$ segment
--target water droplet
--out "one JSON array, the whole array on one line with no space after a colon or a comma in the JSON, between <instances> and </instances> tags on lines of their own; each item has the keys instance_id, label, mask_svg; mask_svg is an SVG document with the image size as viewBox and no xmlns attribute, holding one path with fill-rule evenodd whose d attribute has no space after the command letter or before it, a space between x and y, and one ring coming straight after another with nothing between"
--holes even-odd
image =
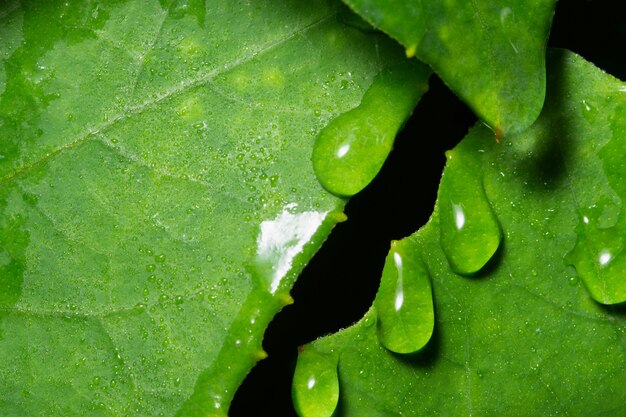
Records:
<instances>
[{"instance_id":1,"label":"water droplet","mask_svg":"<svg viewBox=\"0 0 626 417\"><path fill-rule=\"evenodd\" d=\"M374 303L378 316L378 332L380 341L388 349L397 353L411 353L422 349L431 338L434 326L434 312L430 279L427 269L416 249L412 247L409 238L398 242L393 242L390 252L386 259L380 286Z\"/></svg>"},{"instance_id":2,"label":"water droplet","mask_svg":"<svg viewBox=\"0 0 626 417\"><path fill-rule=\"evenodd\" d=\"M582 113L586 120L590 123L598 122L597 121L596 109L595 107L589 99L586 99L581 101L582 111Z\"/></svg>"},{"instance_id":3,"label":"water droplet","mask_svg":"<svg viewBox=\"0 0 626 417\"><path fill-rule=\"evenodd\" d=\"M337 406L339 398L339 385L337 369L338 359L336 355L320 353L309 347L300 352L293 379L293 398L295 407L301 417L330 417L334 412Z\"/></svg>"},{"instance_id":4,"label":"water droplet","mask_svg":"<svg viewBox=\"0 0 626 417\"><path fill-rule=\"evenodd\" d=\"M350 196L359 192L372 181L382 166L392 148L394 139L419 99L426 90L429 71L418 63L406 61L406 63L383 71L374 80L358 107L335 118L318 135L313 152L313 165L319 181L328 191L341 196Z\"/></svg>"},{"instance_id":5,"label":"water droplet","mask_svg":"<svg viewBox=\"0 0 626 417\"><path fill-rule=\"evenodd\" d=\"M606 204L599 204L589 208L581 215L577 228L577 241L575 246L565 259L566 263L573 265L594 300L604 304L616 304L626 301L626 286L624 278L624 271L626 271L626 254L624 240L626 233L626 224L619 220L611 227L602 227L603 219L603 214L606 210ZM573 277L570 281L571 285L577 285L577 278Z\"/></svg>"},{"instance_id":6,"label":"water droplet","mask_svg":"<svg viewBox=\"0 0 626 417\"><path fill-rule=\"evenodd\" d=\"M474 153L474 149L467 149L468 144L447 153L448 160L445 172L440 185L439 198L440 207L439 211L440 221L441 244L450 265L455 272L466 275L476 273L487 264L499 247L502 237L499 225L489 203L482 184L482 170L480 160Z\"/></svg>"}]
</instances>

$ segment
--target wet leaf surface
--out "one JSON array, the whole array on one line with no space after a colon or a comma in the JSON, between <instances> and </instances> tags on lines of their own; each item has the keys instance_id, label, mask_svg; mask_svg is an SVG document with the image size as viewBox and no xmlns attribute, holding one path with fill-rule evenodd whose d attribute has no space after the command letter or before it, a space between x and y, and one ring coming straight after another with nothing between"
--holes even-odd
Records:
<instances>
[{"instance_id":1,"label":"wet leaf surface","mask_svg":"<svg viewBox=\"0 0 626 417\"><path fill-rule=\"evenodd\" d=\"M623 162L626 151L624 128L624 84L568 51L556 50L549 54L548 98L543 114L531 129L498 144L485 126L476 126L453 152L469 161L478 161L479 169L471 174L483 184L485 195L503 231L503 242L493 258L475 277L455 274L441 246L441 201L427 226L402 241L425 260L432 280L435 320L434 334L423 350L410 356L390 352L380 340L377 304L354 326L306 346L309 351L338 355L340 393L336 416L457 415L558 415L581 416L596 415L619 416L625 412L626 319L624 308L625 276L610 267L610 262L624 262L625 252L615 251L609 259L597 253L595 244L602 241L611 248L621 247L623 236L619 232L626 222L622 202L626 195L623 185ZM614 240L592 239L581 228L581 224L593 226L594 233L612 233ZM578 255L595 266L588 269L576 263ZM459 171L445 169L443 181ZM599 213L592 222L589 212Z\"/></svg>"},{"instance_id":2,"label":"wet leaf surface","mask_svg":"<svg viewBox=\"0 0 626 417\"><path fill-rule=\"evenodd\" d=\"M420 0L399 1L389 0L343 0L355 11L375 27L387 33L405 47L408 56L415 56L430 66L458 96L470 106L476 114L493 128L497 137L525 129L535 121L543 106L545 91L545 49L556 0L509 1L505 4L491 0L473 0L469 1L443 0L424 1Z\"/></svg>"},{"instance_id":3,"label":"wet leaf surface","mask_svg":"<svg viewBox=\"0 0 626 417\"><path fill-rule=\"evenodd\" d=\"M401 49L385 38L341 23L339 5L325 1L303 3L294 1L217 2L127 1L112 2L4 1L0 7L0 345L0 415L5 416L164 416L225 415L235 390L254 363L263 358L262 335L273 315L292 300L288 294L295 278L337 221L343 220L343 201L324 190L316 179L310 160L315 138L328 121L358 106L377 74L405 60Z\"/></svg>"}]
</instances>

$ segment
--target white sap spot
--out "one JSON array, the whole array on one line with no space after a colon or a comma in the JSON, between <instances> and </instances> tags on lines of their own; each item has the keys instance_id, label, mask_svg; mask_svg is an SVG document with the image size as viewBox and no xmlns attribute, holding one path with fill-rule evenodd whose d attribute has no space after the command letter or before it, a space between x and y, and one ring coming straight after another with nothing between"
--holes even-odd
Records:
<instances>
[{"instance_id":1,"label":"white sap spot","mask_svg":"<svg viewBox=\"0 0 626 417\"><path fill-rule=\"evenodd\" d=\"M213 400L213 405L215 409L220 409L222 406L222 396L220 395L214 394L213 396L212 394Z\"/></svg>"},{"instance_id":2,"label":"white sap spot","mask_svg":"<svg viewBox=\"0 0 626 417\"><path fill-rule=\"evenodd\" d=\"M348 152L350 148L350 144L344 144L338 149L337 154L336 154L338 158L341 158L345 156Z\"/></svg>"},{"instance_id":3,"label":"white sap spot","mask_svg":"<svg viewBox=\"0 0 626 417\"><path fill-rule=\"evenodd\" d=\"M465 217L463 209L460 205L453 205L453 209L455 218L455 223L457 230L461 230L464 226L465 222Z\"/></svg>"},{"instance_id":4,"label":"white sap spot","mask_svg":"<svg viewBox=\"0 0 626 417\"><path fill-rule=\"evenodd\" d=\"M396 268L398 275L394 307L396 311L399 311L402 307L404 301L403 286L403 279L402 272L403 274L402 265L402 257L396 252L394 255L394 259L396 266Z\"/></svg>"},{"instance_id":5,"label":"white sap spot","mask_svg":"<svg viewBox=\"0 0 626 417\"><path fill-rule=\"evenodd\" d=\"M304 245L311 239L322 223L326 216L326 212L309 211L300 213L291 213L290 210L295 208L297 204L293 203L286 206L283 210L275 219L261 222L260 231L257 241L257 253L258 259L263 265L268 265L271 272L269 291L274 295L279 287L282 280L292 268L292 263L295 257L302 252Z\"/></svg>"},{"instance_id":6,"label":"white sap spot","mask_svg":"<svg viewBox=\"0 0 626 417\"><path fill-rule=\"evenodd\" d=\"M504 26L505 24L505 22L510 15L511 15L512 11L510 7L505 7L501 9L500 14L500 20L502 25Z\"/></svg>"},{"instance_id":7,"label":"white sap spot","mask_svg":"<svg viewBox=\"0 0 626 417\"><path fill-rule=\"evenodd\" d=\"M505 7L501 9L500 14L500 19L501 25L504 29L506 25L507 27L508 21L509 21L512 14L512 9L509 7ZM507 39L512 48L515 52L515 53L519 53L519 51L515 44L512 41L510 37L506 34Z\"/></svg>"},{"instance_id":8,"label":"white sap spot","mask_svg":"<svg viewBox=\"0 0 626 417\"><path fill-rule=\"evenodd\" d=\"M599 263L601 266L605 266L607 264L611 261L612 257L611 253L607 250L605 250L601 252L598 259Z\"/></svg>"}]
</instances>

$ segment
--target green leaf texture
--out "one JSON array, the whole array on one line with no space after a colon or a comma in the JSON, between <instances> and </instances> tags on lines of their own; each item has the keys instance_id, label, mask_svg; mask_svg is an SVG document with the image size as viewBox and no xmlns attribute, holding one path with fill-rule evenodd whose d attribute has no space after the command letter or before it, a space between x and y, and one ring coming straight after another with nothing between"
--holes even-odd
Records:
<instances>
[{"instance_id":1,"label":"green leaf texture","mask_svg":"<svg viewBox=\"0 0 626 417\"><path fill-rule=\"evenodd\" d=\"M406 252L426 263L432 282L435 316L434 334L424 349L410 355L396 354L383 337L381 324L389 326L388 313L379 311L379 299L387 295L380 290L373 308L354 326L304 347L303 351L335 356L340 389L336 416L573 416L623 416L626 412L626 311L626 285L624 239L626 226L624 172L626 148L626 85L570 52L556 50L549 54L548 98L543 113L530 130L497 144L488 128L478 124L449 155L435 211L428 224L412 236L401 241ZM452 206L451 201L464 201L466 211L482 207L484 200L475 205L470 197L487 200L491 210L481 214L498 220L503 239L498 250L479 272L470 277L456 273L445 246L444 213ZM448 185L459 175L473 175L467 190ZM460 234L456 238L484 241L476 232ZM458 229L476 217L469 217L462 221L457 217ZM472 184L482 184L484 193L476 193ZM466 161L472 169L459 165L455 160ZM484 255L467 252L468 257ZM424 323L432 319L424 313Z\"/></svg>"},{"instance_id":2,"label":"green leaf texture","mask_svg":"<svg viewBox=\"0 0 626 417\"><path fill-rule=\"evenodd\" d=\"M324 190L317 181L310 161L315 138L328 121L358 106L377 74L406 60L400 48L382 36L361 31L339 22L340 5L322 0L303 3L295 0L224 1L35 1L4 1L0 6L0 359L0 416L224 416L235 390L254 363L265 356L261 346L262 333L275 313L291 301L288 291L297 275L337 221L343 220L343 201Z\"/></svg>"},{"instance_id":3,"label":"green leaf texture","mask_svg":"<svg viewBox=\"0 0 626 417\"><path fill-rule=\"evenodd\" d=\"M546 42L555 6L556 0L515 0L506 2L491 0L343 0L355 11L371 24L389 34L406 48L408 56L415 56L429 65L456 94L472 108L475 113L495 130L497 136L523 130L535 121L543 106L545 91L545 60Z\"/></svg>"}]
</instances>

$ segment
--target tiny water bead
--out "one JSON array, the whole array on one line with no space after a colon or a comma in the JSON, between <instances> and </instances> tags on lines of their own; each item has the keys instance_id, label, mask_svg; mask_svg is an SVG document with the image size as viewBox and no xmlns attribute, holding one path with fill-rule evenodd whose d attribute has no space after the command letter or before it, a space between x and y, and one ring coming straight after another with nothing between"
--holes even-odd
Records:
<instances>
[{"instance_id":1,"label":"tiny water bead","mask_svg":"<svg viewBox=\"0 0 626 417\"><path fill-rule=\"evenodd\" d=\"M480 165L470 153L475 151L471 149L458 148L447 153L447 166L440 185L439 197L440 235L441 246L452 269L457 273L465 275L470 275L479 271L486 265L496 252L502 239L502 234L497 220L493 212L484 190L482 182L482 170Z\"/></svg>"},{"instance_id":2,"label":"tiny water bead","mask_svg":"<svg viewBox=\"0 0 626 417\"><path fill-rule=\"evenodd\" d=\"M339 400L338 359L337 355L318 352L309 347L300 351L293 379L292 394L294 405L300 417L328 417L332 416L337 406Z\"/></svg>"},{"instance_id":3,"label":"tiny water bead","mask_svg":"<svg viewBox=\"0 0 626 417\"><path fill-rule=\"evenodd\" d=\"M427 88L427 80L430 73L428 69L415 61L408 62L383 71L374 80L359 106L335 118L319 133L313 151L312 161L315 172L321 184L329 191L340 196L352 196L367 186L377 174L392 148L394 139L407 120L416 104Z\"/></svg>"},{"instance_id":4,"label":"tiny water bead","mask_svg":"<svg viewBox=\"0 0 626 417\"><path fill-rule=\"evenodd\" d=\"M386 348L396 353L411 353L416 352L423 348L431 338L434 327L434 311L430 278L427 268L416 249L410 247L410 240L406 240L392 242L391 249L385 261L381 282L374 304L378 315L378 331L379 339Z\"/></svg>"},{"instance_id":5,"label":"tiny water bead","mask_svg":"<svg viewBox=\"0 0 626 417\"><path fill-rule=\"evenodd\" d=\"M603 304L616 304L626 301L626 260L625 245L626 229L624 220L611 227L600 227L601 207L594 207L582 213L577 229L577 241L575 246L565 259L566 263L573 265L584 283L593 299Z\"/></svg>"}]
</instances>

